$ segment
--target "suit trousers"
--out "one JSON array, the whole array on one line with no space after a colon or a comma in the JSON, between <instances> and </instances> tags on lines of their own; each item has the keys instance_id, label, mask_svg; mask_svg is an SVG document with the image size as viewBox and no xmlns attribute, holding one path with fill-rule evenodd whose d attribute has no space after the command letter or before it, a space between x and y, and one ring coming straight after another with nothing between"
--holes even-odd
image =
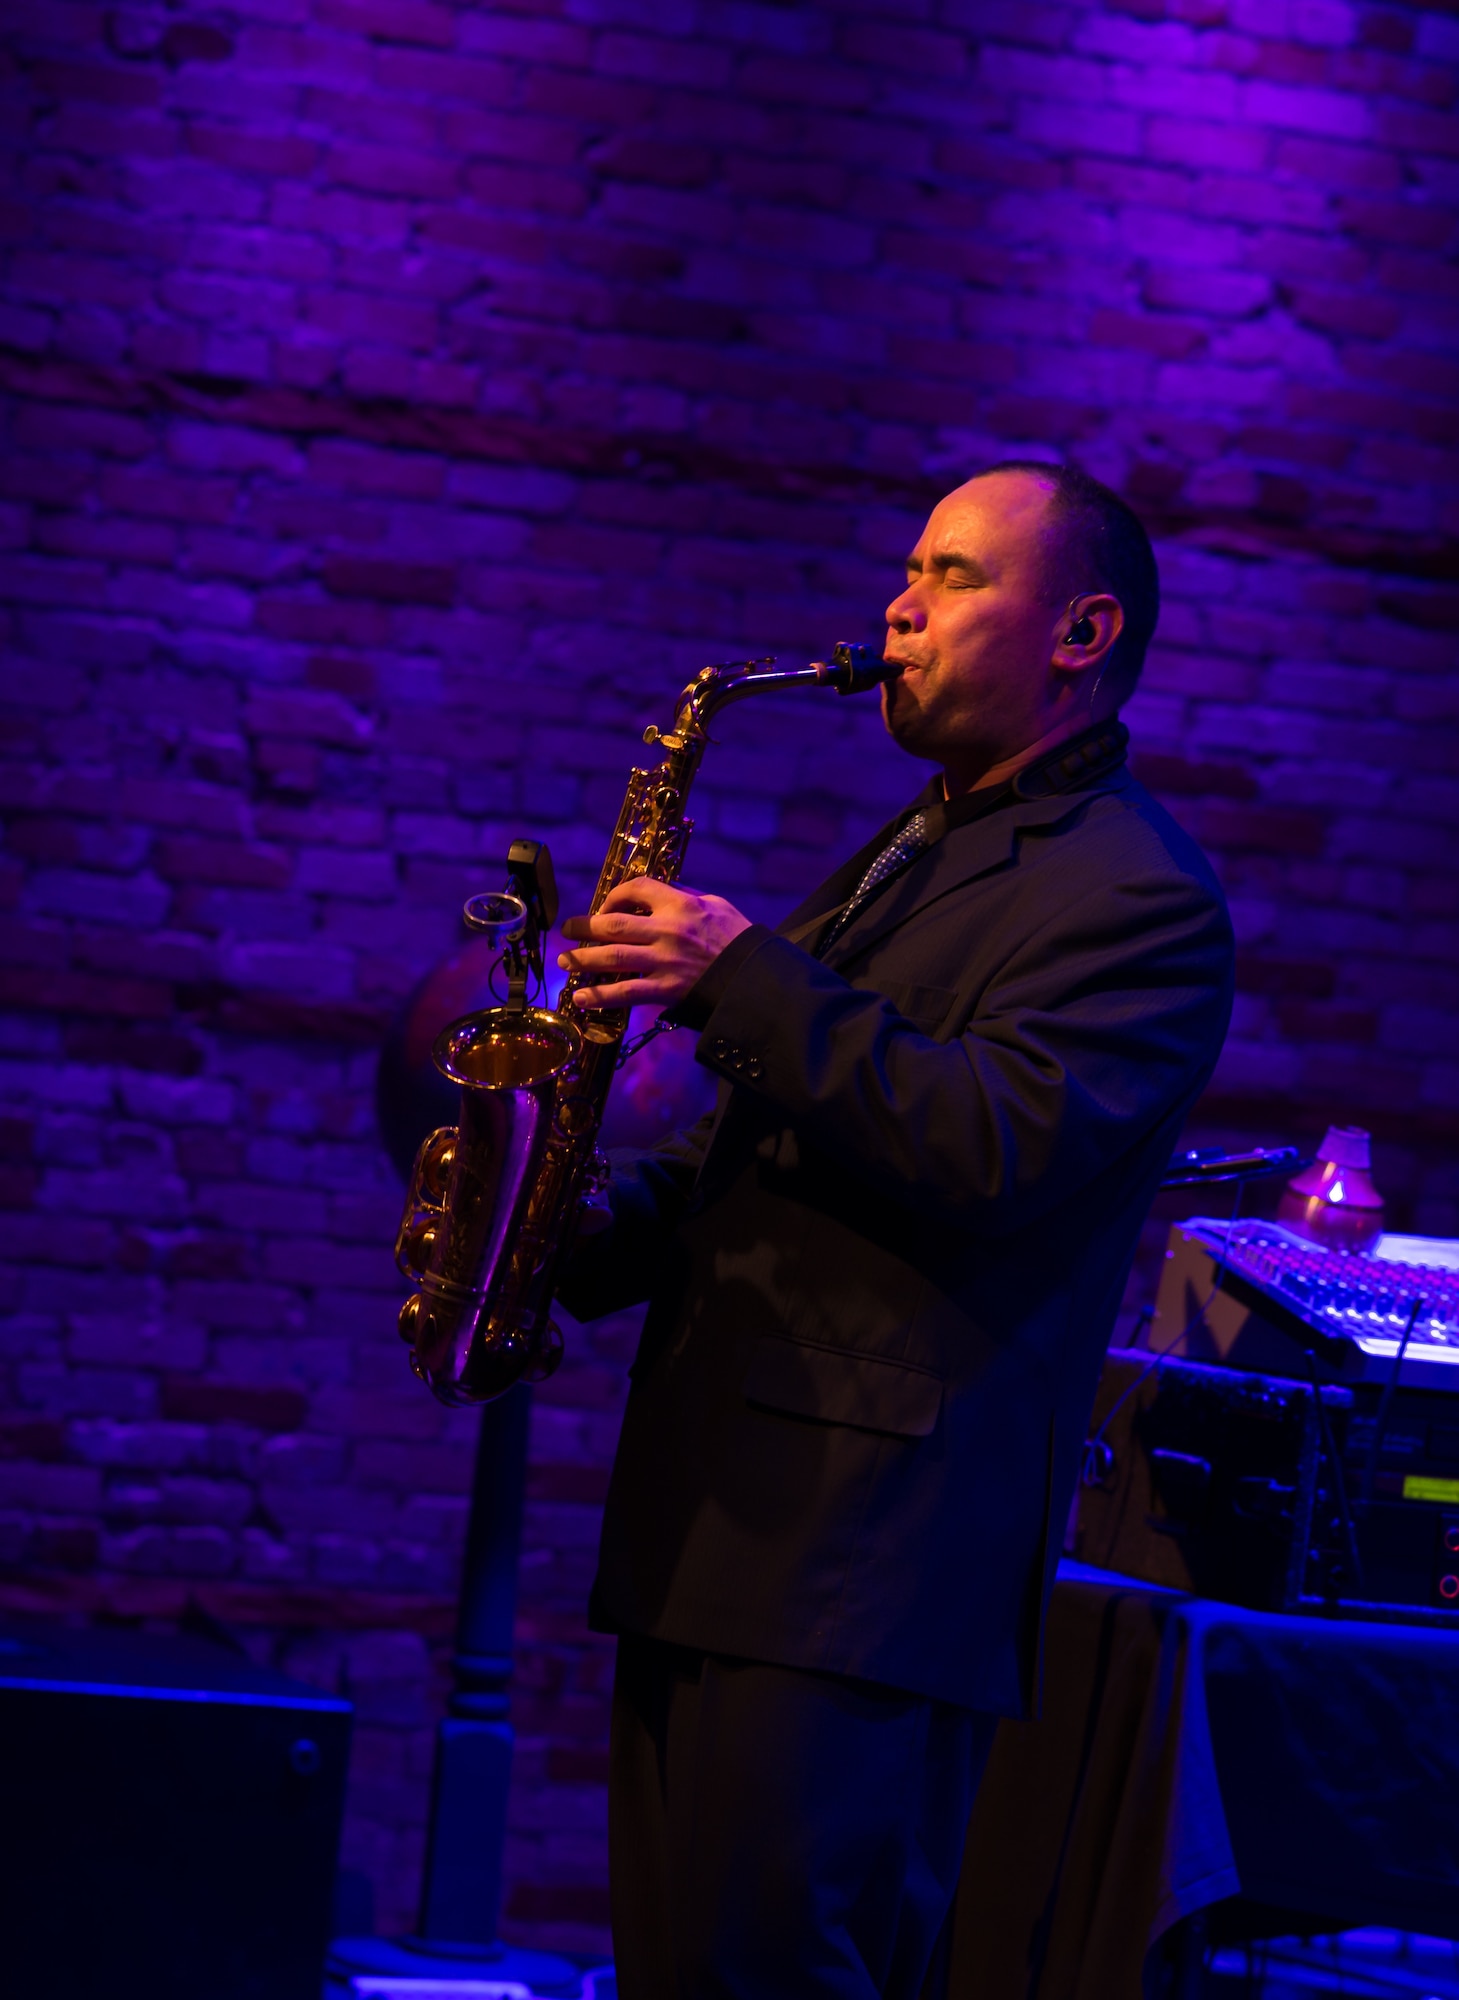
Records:
<instances>
[{"instance_id":1,"label":"suit trousers","mask_svg":"<svg viewBox=\"0 0 1459 2000\"><path fill-rule=\"evenodd\" d=\"M870 1683L682 1649L639 1636L619 1637L613 1699L610 1762L611 1907L619 1994L630 2000L918 2000L946 1979L945 1941L971 1807L998 1718Z\"/></svg>"}]
</instances>

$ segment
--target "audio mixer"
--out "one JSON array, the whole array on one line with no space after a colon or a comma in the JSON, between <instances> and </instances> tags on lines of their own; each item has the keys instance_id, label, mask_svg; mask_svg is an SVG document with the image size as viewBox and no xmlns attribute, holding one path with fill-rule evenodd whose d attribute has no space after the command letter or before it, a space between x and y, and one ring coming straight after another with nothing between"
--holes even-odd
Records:
<instances>
[{"instance_id":1,"label":"audio mixer","mask_svg":"<svg viewBox=\"0 0 1459 2000\"><path fill-rule=\"evenodd\" d=\"M1152 1351L1286 1375L1308 1373L1305 1355L1322 1379L1345 1382L1390 1381L1406 1387L1459 1390L1459 1241L1386 1234L1366 1253L1325 1247L1273 1222L1196 1218L1172 1227L1149 1338Z\"/></svg>"},{"instance_id":2,"label":"audio mixer","mask_svg":"<svg viewBox=\"0 0 1459 2000\"><path fill-rule=\"evenodd\" d=\"M1385 1234L1366 1252L1327 1247L1273 1222L1197 1218L1172 1226L1147 1346L1109 1356L1086 1459L1077 1528L1080 1557L1154 1581L1268 1609L1459 1623L1459 1242Z\"/></svg>"}]
</instances>

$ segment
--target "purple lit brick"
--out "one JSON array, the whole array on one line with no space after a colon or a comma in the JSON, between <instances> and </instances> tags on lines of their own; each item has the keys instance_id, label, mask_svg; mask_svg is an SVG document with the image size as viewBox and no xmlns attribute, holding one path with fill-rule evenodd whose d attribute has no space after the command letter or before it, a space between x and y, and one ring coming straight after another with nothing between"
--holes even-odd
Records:
<instances>
[{"instance_id":1,"label":"purple lit brick","mask_svg":"<svg viewBox=\"0 0 1459 2000\"><path fill-rule=\"evenodd\" d=\"M280 1665L351 1692L360 1715L346 1862L373 1872L385 1927L411 1924L471 1457L471 1419L436 1408L403 1372L389 1244L397 1192L370 1125L374 1050L399 999L456 937L456 909L517 830L549 836L570 902L587 894L642 730L702 660L870 635L927 503L981 458L1067 451L1126 491L1161 543L1166 612L1131 719L1147 780L1209 846L1233 896L1246 964L1242 1011L1204 1116L1273 1140L1361 1114L1403 1176L1397 1221L1459 1231L1459 1197L1436 1135L1453 1106L1455 543L1455 29L1432 8L1313 0L1203 0L1074 8L1011 0L693 8L684 0L546 0L515 12L409 0L267 0L243 25L30 9L6 39L39 138L1 214L0 368L12 409L0 484L0 579L11 658L0 766L0 1275L16 1308L0 1332L0 1552L62 1605L177 1615L194 1592ZM607 1648L584 1632L583 1596L636 1318L569 1331L569 1362L535 1402L506 1925L527 1942L603 1948ZM688 875L772 917L896 807L919 780L851 703L804 726L740 710L705 765Z\"/></svg>"}]
</instances>

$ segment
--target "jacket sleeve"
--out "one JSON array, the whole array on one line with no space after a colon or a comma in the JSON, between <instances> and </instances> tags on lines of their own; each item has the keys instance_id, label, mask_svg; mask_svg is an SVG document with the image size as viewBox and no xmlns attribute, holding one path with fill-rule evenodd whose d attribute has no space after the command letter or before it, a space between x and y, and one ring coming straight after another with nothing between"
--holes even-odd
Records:
<instances>
[{"instance_id":1,"label":"jacket sleeve","mask_svg":"<svg viewBox=\"0 0 1459 2000\"><path fill-rule=\"evenodd\" d=\"M923 1215L991 1236L1022 1227L1087 1184L1202 1088L1220 1050L1231 1007L1233 941L1220 896L1193 877L1167 873L1103 883L1055 913L1001 966L954 1039L934 1041L874 991L860 990L798 947L760 927L741 935L698 992L702 1028L697 1057L741 1090L771 1101L819 1151L886 1199Z\"/></svg>"},{"instance_id":2,"label":"jacket sleeve","mask_svg":"<svg viewBox=\"0 0 1459 2000\"><path fill-rule=\"evenodd\" d=\"M608 1192L609 1223L592 1234L582 1230L571 1252L556 1295L578 1319L589 1320L645 1301L652 1292L677 1224L689 1200L718 1115L710 1112L687 1131L672 1134L649 1151L612 1150L608 1156L612 1176Z\"/></svg>"}]
</instances>

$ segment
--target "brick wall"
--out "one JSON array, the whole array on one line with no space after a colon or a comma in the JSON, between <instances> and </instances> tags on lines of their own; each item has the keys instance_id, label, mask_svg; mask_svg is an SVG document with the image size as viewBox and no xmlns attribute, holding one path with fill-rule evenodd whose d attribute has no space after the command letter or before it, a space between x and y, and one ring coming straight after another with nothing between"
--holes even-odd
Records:
<instances>
[{"instance_id":1,"label":"brick wall","mask_svg":"<svg viewBox=\"0 0 1459 2000\"><path fill-rule=\"evenodd\" d=\"M1211 849L1230 891L1242 944L1241 1000L1204 1128L1275 1139L1310 1136L1333 1114L1368 1124L1401 1223L1457 1231L1455 626L1459 20L1447 8L1318 0L1141 0L1072 6L999 0L518 0L266 0L200 9L17 0L6 12L0 572L4 641L3 1414L0 1418L0 1602L167 1621L200 1604L265 1657L351 1694L361 1714L345 1859L374 1877L384 1927L412 1920L432 1723L441 1698L473 1421L437 1409L403 1372L389 1247L399 1194L372 1130L373 1056L384 1028L516 831L548 837L573 900L594 873L641 726L703 660L871 634L928 503L978 461L1021 452L1072 454L1139 505L1159 538L1167 608L1133 722L1141 769ZM524 1941L602 1943L604 1649L586 1640L581 1610L632 1320L585 1332L535 1412L507 1929ZM691 879L773 914L916 785L865 709L800 699L737 711L703 777Z\"/></svg>"}]
</instances>

